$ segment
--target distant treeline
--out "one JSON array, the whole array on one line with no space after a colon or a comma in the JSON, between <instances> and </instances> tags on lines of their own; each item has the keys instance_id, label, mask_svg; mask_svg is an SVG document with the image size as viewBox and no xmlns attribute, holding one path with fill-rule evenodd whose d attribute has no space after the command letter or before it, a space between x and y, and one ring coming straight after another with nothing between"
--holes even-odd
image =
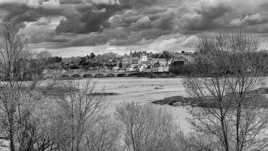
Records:
<instances>
[{"instance_id":1,"label":"distant treeline","mask_svg":"<svg viewBox=\"0 0 268 151\"><path fill-rule=\"evenodd\" d=\"M31 54L31 57L23 58L19 59L15 62L14 73L18 80L32 80L35 78L42 78L42 74L45 69L58 70L76 70L74 69L88 70L111 69L116 66L119 66L119 68L122 68L122 59L125 57L139 57L142 55L146 55L153 58L164 58L168 60L172 57L172 54L166 51L159 53L149 53L144 51L142 52L138 52L134 51L129 54L122 55L122 56L115 53L108 53L97 55L93 53L83 57L76 57L64 58L57 56L53 56L47 52L43 52L36 54ZM4 80L8 80L10 76L6 73L2 72L0 77ZM146 77L151 77L156 75L146 75ZM138 75L141 76L143 75Z\"/></svg>"},{"instance_id":2,"label":"distant treeline","mask_svg":"<svg viewBox=\"0 0 268 151\"><path fill-rule=\"evenodd\" d=\"M218 57L217 62L213 62L209 59L213 56L213 53L202 52L196 53L194 55L194 62L190 64L185 64L173 63L170 67L170 72L176 74L176 75L195 76L210 76L227 74L232 75L242 72L243 71L238 70L242 68L238 66L242 66L244 65L231 66L232 62L237 59L246 58L241 55L247 55L248 60L253 60L254 62L252 68L249 68L244 71L249 72L251 72L252 69L257 70L262 73L260 74L263 75L267 75L268 73L268 51L250 52L244 53L223 51L221 57ZM219 70L215 70L216 64L221 64L222 66L220 72Z\"/></svg>"},{"instance_id":3,"label":"distant treeline","mask_svg":"<svg viewBox=\"0 0 268 151\"><path fill-rule=\"evenodd\" d=\"M96 55L92 52L91 54L83 57L64 58L56 56L57 57L47 56L49 55L41 56L43 55L30 59L20 59L18 60L14 69L19 81L20 80L32 80L37 77L42 78L42 74L45 69L58 70L64 69L65 70L72 70L76 69L89 70L96 70L104 68L107 69L111 69L116 66L122 67L121 59L125 56L120 56L114 53L108 53L100 55ZM170 65L169 72L171 73L155 74L151 73L145 74L138 74L137 77L171 77L175 75L188 76L212 76L216 74L230 74L230 75L241 71L236 71L236 69L228 67L228 64L231 64L233 59L240 59L242 55L246 54L224 51L225 55L222 56L217 60L223 62L224 66L223 66L221 71L215 72L214 68L215 62L211 62L210 57L213 56L213 53L203 52L197 52L193 54L194 61L190 63L178 62L174 62ZM252 67L252 69L257 69L265 75L268 75L268 55L267 51L259 51L257 52L250 52L246 53L251 60L255 60L256 67ZM134 57L138 57L145 54L153 58L164 58L168 60L173 57L171 53L165 51L161 53L134 52L129 54L129 56ZM2 73L1 78L7 80L10 75ZM250 72L251 68L246 71Z\"/></svg>"},{"instance_id":4,"label":"distant treeline","mask_svg":"<svg viewBox=\"0 0 268 151\"><path fill-rule=\"evenodd\" d=\"M7 70L3 70L3 72L1 72L0 78L3 80L9 80L11 76L10 73L12 73L13 78L14 78L20 81L31 80L32 80L35 78L40 78L42 77L42 73L45 68L45 61L41 59L19 59L13 64L15 65L13 71L11 72L4 72Z\"/></svg>"},{"instance_id":5,"label":"distant treeline","mask_svg":"<svg viewBox=\"0 0 268 151\"><path fill-rule=\"evenodd\" d=\"M115 53L107 53L99 55L92 53L89 55L82 57L63 58L59 57L49 57L46 62L46 68L51 69L63 69L67 70L78 69L82 69L86 70L93 69L97 69L104 68L111 69L116 66L122 67L122 59L125 57L139 57L144 54L152 58L164 58L168 60L168 59L172 58L173 54L166 51L165 51L161 53L154 53L150 52L150 53L144 51L142 52L138 52L134 51L136 52L131 52L130 54L121 56Z\"/></svg>"},{"instance_id":6,"label":"distant treeline","mask_svg":"<svg viewBox=\"0 0 268 151\"><path fill-rule=\"evenodd\" d=\"M200 51L193 54L194 61L190 63L180 62L173 62L170 66L169 70L171 74L166 74L165 77L170 76L178 75L187 76L212 76L216 74L229 74L231 75L235 73L240 72L235 69L230 67L232 60L239 59L244 55L246 54L249 60L253 60L255 61L254 65L256 66L251 68L253 69L257 69L265 75L268 75L268 52L266 51L249 52L245 53L233 52L224 51L225 54L218 58L218 62L224 62L221 72L214 69L217 62L211 62L210 57L212 57L214 53L204 51ZM71 58L69 62L64 62L62 58L58 57L51 57L47 59L47 63L46 68L53 69L64 69L68 70L77 69L82 69L86 70L91 69L106 68L110 69L115 66L117 66L118 61L122 59L123 56L119 56L113 53L109 53L101 55L96 55L92 52L89 56L81 57ZM148 56L155 58L162 58L169 59L173 57L173 54L165 51L162 53L147 53ZM158 77L159 74L140 74L137 76L154 77ZM138 57L142 54L147 52L134 52L129 55L133 57ZM118 67L122 66L120 62ZM249 73L251 69L247 69Z\"/></svg>"}]
</instances>

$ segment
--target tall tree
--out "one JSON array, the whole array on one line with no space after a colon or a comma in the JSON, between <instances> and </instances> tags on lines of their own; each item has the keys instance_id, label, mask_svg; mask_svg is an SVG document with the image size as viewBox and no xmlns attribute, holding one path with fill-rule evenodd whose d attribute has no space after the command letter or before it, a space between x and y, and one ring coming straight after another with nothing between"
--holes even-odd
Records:
<instances>
[{"instance_id":1,"label":"tall tree","mask_svg":"<svg viewBox=\"0 0 268 151\"><path fill-rule=\"evenodd\" d=\"M239 33L225 34L219 34L213 40L203 39L201 43L200 51L201 55L199 60L203 61L200 68L203 68L202 65L206 66L209 64L211 76L206 78L189 78L185 81L185 85L190 95L194 97L197 101L206 107L196 109L192 112L193 118L192 123L198 132L208 135L221 144L219 149L226 151L241 151L253 149L261 150L268 145L264 140L268 137L262 132L267 126L267 111L260 108L258 104L264 101L263 97L253 91L258 85L263 69L263 60L256 61L256 58L252 54L257 50L257 43L252 35L240 32Z\"/></svg>"},{"instance_id":2,"label":"tall tree","mask_svg":"<svg viewBox=\"0 0 268 151\"><path fill-rule=\"evenodd\" d=\"M167 150L171 151L179 149L175 146L175 141L174 137L177 133L173 131L177 131L175 124L173 123L172 116L166 112L160 109L156 109L149 105L139 105L134 103L130 103L123 106L118 107L116 111L117 119L123 124L124 130L124 141L127 151L160 151Z\"/></svg>"},{"instance_id":3,"label":"tall tree","mask_svg":"<svg viewBox=\"0 0 268 151\"><path fill-rule=\"evenodd\" d=\"M66 132L59 135L55 137L55 141L62 147L67 147L67 150L74 151L80 151L86 143L82 141L85 140L87 130L92 128L93 123L95 123L101 119L100 113L103 107L103 99L98 96L93 95L94 91L94 85L92 82L88 81L81 83L81 81L75 81L69 83L65 85L67 92L57 98L57 105L59 109L59 114L57 117L58 120L56 121L55 125L59 125L58 129ZM61 141L65 139L67 141ZM63 124L65 125L60 125Z\"/></svg>"},{"instance_id":4,"label":"tall tree","mask_svg":"<svg viewBox=\"0 0 268 151\"><path fill-rule=\"evenodd\" d=\"M19 73L17 72L16 67L18 64L20 57L23 56L24 44L22 38L17 34L18 30L19 27L16 25L7 23L2 25L2 29L1 33L2 39L0 47L1 48L0 52L1 56L1 74L3 78L7 80L8 81L2 82L1 83L1 88L2 88L0 96L1 105L2 113L6 115L5 116L7 121L7 129L8 137L10 141L10 149L11 151L15 151L15 133L16 133L15 129L16 121L15 115L20 104L19 99L20 101L22 83L18 81L19 77Z\"/></svg>"},{"instance_id":5,"label":"tall tree","mask_svg":"<svg viewBox=\"0 0 268 151\"><path fill-rule=\"evenodd\" d=\"M25 68L22 68L20 64L21 60L26 59L29 55L25 48L25 40L23 39L23 35L18 34L21 25L10 23L5 23L1 25L1 32L0 55L0 72L2 78L0 84L1 89L0 94L0 105L2 120L5 124L1 127L7 135L10 142L10 151L15 151L17 146L21 150L23 144L21 143L28 141L28 137L20 137L23 131L21 130L26 128L26 122L28 127L32 121L29 121L31 113L28 111L31 111L31 107L30 102L35 99L35 98L32 92L37 82L36 81L32 82L25 83L20 81Z\"/></svg>"}]
</instances>

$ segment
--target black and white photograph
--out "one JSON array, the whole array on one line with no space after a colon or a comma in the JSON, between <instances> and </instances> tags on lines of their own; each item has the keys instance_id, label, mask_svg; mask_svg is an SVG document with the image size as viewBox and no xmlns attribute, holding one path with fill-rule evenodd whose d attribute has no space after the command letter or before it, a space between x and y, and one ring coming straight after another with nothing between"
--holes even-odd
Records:
<instances>
[{"instance_id":1,"label":"black and white photograph","mask_svg":"<svg viewBox=\"0 0 268 151\"><path fill-rule=\"evenodd\" d=\"M268 0L0 0L0 151L268 151Z\"/></svg>"}]
</instances>

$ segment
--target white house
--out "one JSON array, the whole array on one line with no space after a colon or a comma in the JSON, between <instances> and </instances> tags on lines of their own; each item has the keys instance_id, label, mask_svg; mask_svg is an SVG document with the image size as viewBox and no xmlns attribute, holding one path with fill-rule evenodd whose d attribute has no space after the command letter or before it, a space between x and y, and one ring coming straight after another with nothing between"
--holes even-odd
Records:
<instances>
[{"instance_id":1,"label":"white house","mask_svg":"<svg viewBox=\"0 0 268 151\"><path fill-rule=\"evenodd\" d=\"M148 56L144 54L142 55L141 56L139 62L140 64L144 62L147 62L148 60Z\"/></svg>"},{"instance_id":2,"label":"white house","mask_svg":"<svg viewBox=\"0 0 268 151\"><path fill-rule=\"evenodd\" d=\"M141 72L147 71L146 70L148 66L149 65L144 64L140 65L139 70Z\"/></svg>"},{"instance_id":3,"label":"white house","mask_svg":"<svg viewBox=\"0 0 268 151\"><path fill-rule=\"evenodd\" d=\"M46 1L43 1L41 4L42 6L47 7L56 7L60 6L60 0L50 0Z\"/></svg>"}]
</instances>

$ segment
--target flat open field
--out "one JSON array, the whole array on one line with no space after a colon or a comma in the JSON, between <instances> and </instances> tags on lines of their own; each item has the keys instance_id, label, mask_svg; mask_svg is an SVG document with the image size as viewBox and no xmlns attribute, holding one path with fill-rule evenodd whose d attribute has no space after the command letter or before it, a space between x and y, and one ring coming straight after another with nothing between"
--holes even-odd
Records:
<instances>
[{"instance_id":1,"label":"flat open field","mask_svg":"<svg viewBox=\"0 0 268 151\"><path fill-rule=\"evenodd\" d=\"M159 79L137 78L105 78L103 79L93 79L93 80L96 84L96 90L94 90L98 92L103 91L106 93L116 93L117 95L112 96L108 96L109 102L131 102L131 101L143 103L147 103L170 96L182 95L184 96L186 95L185 90L183 86L183 79L181 78L175 78Z\"/></svg>"},{"instance_id":2,"label":"flat open field","mask_svg":"<svg viewBox=\"0 0 268 151\"><path fill-rule=\"evenodd\" d=\"M143 78L105 78L101 79L93 79L92 82L94 82L96 87L95 90L97 92L114 93L118 95L109 96L107 97L107 101L115 103L124 102L132 102L132 101L140 103L150 103L153 101L158 100L169 97L176 96L182 96L186 97L187 95L186 91L183 85L183 78L159 78L155 79ZM267 87L268 85L268 78L264 78L261 83L259 83L260 88L261 87ZM81 80L82 83L85 80Z\"/></svg>"},{"instance_id":3,"label":"flat open field","mask_svg":"<svg viewBox=\"0 0 268 151\"><path fill-rule=\"evenodd\" d=\"M95 87L94 92L99 93L114 94L112 95L108 95L104 96L105 100L108 105L108 110L112 112L115 108L117 106L123 103L132 102L140 103L142 104L146 103L150 103L154 101L163 99L169 97L178 96L182 96L187 97L187 93L183 85L184 78L159 78L155 79L143 78L108 78L92 79L91 82L95 83ZM186 119L191 115L187 112L191 110L191 107L187 107L180 106L174 107L166 105L155 105L155 107L159 107L165 109L173 115L176 120L179 124L182 130L188 132L191 130L190 125ZM259 85L261 87L268 87L268 79L264 77L265 81L264 79ZM79 80L79 82L84 83L88 80L84 79L83 80Z\"/></svg>"},{"instance_id":4,"label":"flat open field","mask_svg":"<svg viewBox=\"0 0 268 151\"><path fill-rule=\"evenodd\" d=\"M167 97L182 95L183 96L187 96L187 95L183 86L183 78L165 78L161 79L161 78L157 79L141 78L105 78L103 79L94 79L91 81L96 83L96 92L114 93L117 95L106 96L105 99L109 105L109 109L112 110L117 106L122 103L130 102L134 102L143 104L146 103L150 103L153 101L166 98ZM173 115L175 120L180 126L182 130L186 131L190 131L190 125L187 121L186 118L189 116L187 107L173 107L166 105L165 106L155 105L155 107L159 107L165 109Z\"/></svg>"},{"instance_id":5,"label":"flat open field","mask_svg":"<svg viewBox=\"0 0 268 151\"><path fill-rule=\"evenodd\" d=\"M143 78L106 78L102 79L95 79L92 81L96 82L96 91L99 92L103 91L106 93L114 93L118 95L106 96L106 100L111 106L118 105L118 103L130 102L145 103L151 103L152 101L159 100L169 97L176 96L182 96L186 97L187 95L185 88L183 86L183 78L159 78L155 79ZM162 106L157 106L155 107L160 107L165 109L172 113L174 117L179 123L182 130L188 132L191 130L190 125L186 119L191 115L187 112L191 110L191 107L174 107L166 105ZM259 86L262 87L268 87L268 79L264 77Z\"/></svg>"}]
</instances>

